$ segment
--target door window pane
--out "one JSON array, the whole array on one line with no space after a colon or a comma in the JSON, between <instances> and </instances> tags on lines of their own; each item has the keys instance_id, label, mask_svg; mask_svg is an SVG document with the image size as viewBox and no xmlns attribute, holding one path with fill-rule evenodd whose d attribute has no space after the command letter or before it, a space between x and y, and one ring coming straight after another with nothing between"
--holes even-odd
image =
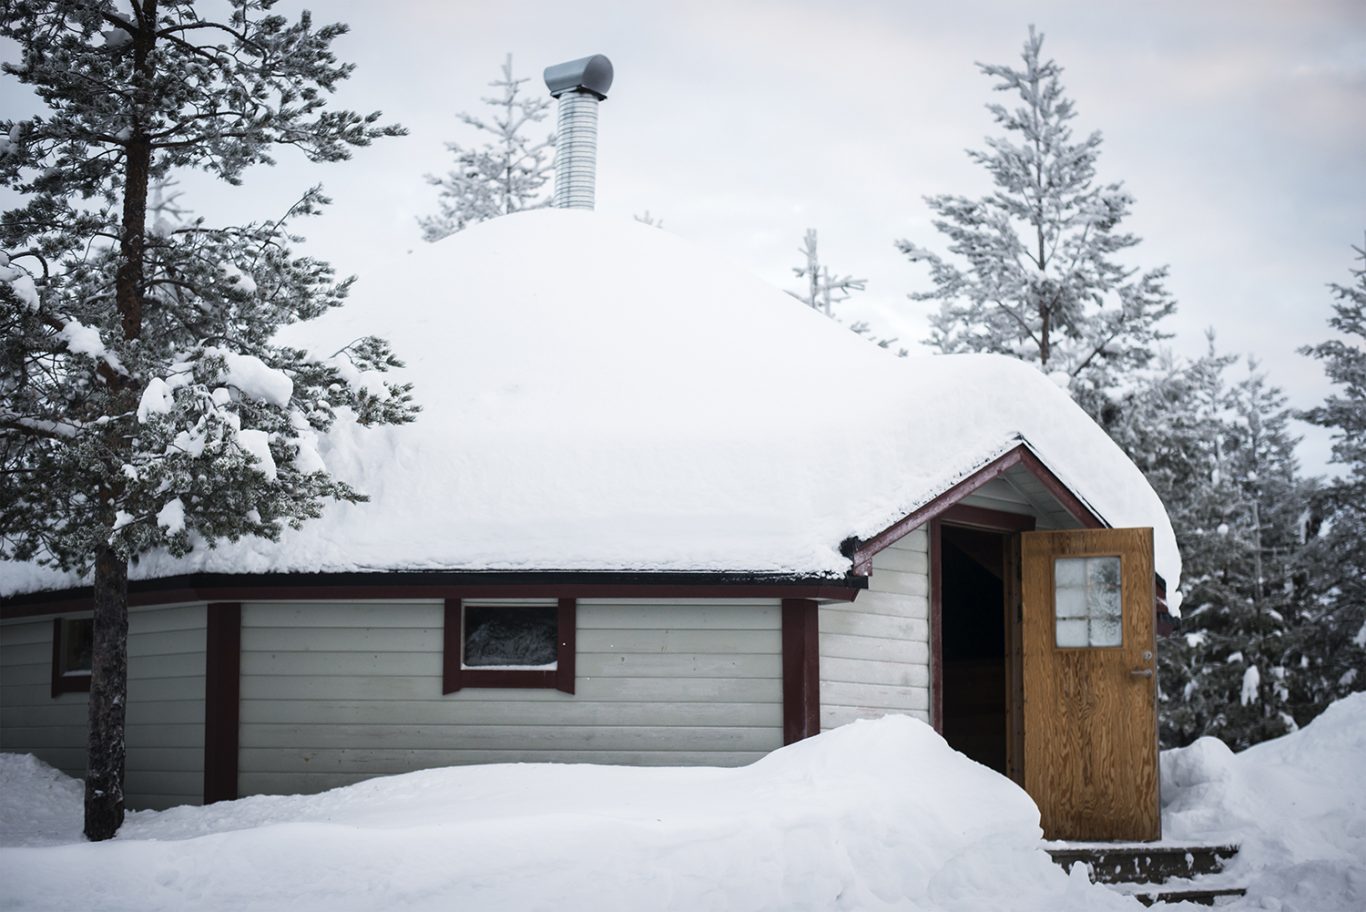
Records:
<instances>
[{"instance_id":1,"label":"door window pane","mask_svg":"<svg viewBox=\"0 0 1366 912\"><path fill-rule=\"evenodd\" d=\"M1058 647L1113 647L1122 645L1121 562L1118 556L1057 558L1054 563L1055 601L1055 642Z\"/></svg>"},{"instance_id":2,"label":"door window pane","mask_svg":"<svg viewBox=\"0 0 1366 912\"><path fill-rule=\"evenodd\" d=\"M1065 647L1088 647L1088 623L1085 619L1079 620L1063 619L1059 618L1056 623L1056 641L1058 646Z\"/></svg>"}]
</instances>

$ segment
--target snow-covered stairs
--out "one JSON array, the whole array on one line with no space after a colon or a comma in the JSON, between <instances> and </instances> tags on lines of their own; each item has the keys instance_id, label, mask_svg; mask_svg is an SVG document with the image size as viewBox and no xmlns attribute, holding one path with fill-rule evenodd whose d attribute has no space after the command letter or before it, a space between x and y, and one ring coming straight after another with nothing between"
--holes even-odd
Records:
<instances>
[{"instance_id":1,"label":"snow-covered stairs","mask_svg":"<svg viewBox=\"0 0 1366 912\"><path fill-rule=\"evenodd\" d=\"M1229 884L1218 876L1238 851L1237 845L1185 846L1132 845L1055 846L1047 849L1054 861L1067 870L1079 862L1085 864L1092 881L1114 886L1116 890L1134 896L1146 905L1173 902L1190 902L1214 906L1221 898L1242 896L1246 890Z\"/></svg>"}]
</instances>

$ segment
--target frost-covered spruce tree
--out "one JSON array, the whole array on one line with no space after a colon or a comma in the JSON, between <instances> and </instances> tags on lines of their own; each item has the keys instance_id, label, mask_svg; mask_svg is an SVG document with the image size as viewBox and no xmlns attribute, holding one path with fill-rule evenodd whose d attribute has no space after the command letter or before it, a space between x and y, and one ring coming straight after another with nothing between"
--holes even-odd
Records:
<instances>
[{"instance_id":1,"label":"frost-covered spruce tree","mask_svg":"<svg viewBox=\"0 0 1366 912\"><path fill-rule=\"evenodd\" d=\"M788 293L810 307L833 319L835 306L849 299L851 292L866 290L866 280L845 276L832 275L828 267L821 263L818 250L818 235L816 229L807 229L803 239L803 245L798 251L804 257L804 262L792 270L795 276L806 281L806 285L801 292L788 290Z\"/></svg>"},{"instance_id":2,"label":"frost-covered spruce tree","mask_svg":"<svg viewBox=\"0 0 1366 912\"><path fill-rule=\"evenodd\" d=\"M445 175L427 175L428 182L439 188L437 214L418 218L425 241L436 241L476 223L513 212L546 206L550 200L542 189L553 174L554 133L538 140L526 135L534 125L544 120L551 105L547 98L524 95L522 85L530 80L513 76L511 53L502 66L502 78L488 84L500 94L481 99L493 111L487 119L461 112L457 119L493 139L478 148L453 142L446 144L456 163Z\"/></svg>"},{"instance_id":3,"label":"frost-covered spruce tree","mask_svg":"<svg viewBox=\"0 0 1366 912\"><path fill-rule=\"evenodd\" d=\"M803 246L797 250L803 257L804 262L791 270L798 279L804 279L806 283L801 291L788 290L787 293L813 309L838 322L843 322L835 312L837 306L850 298L852 292L866 290L866 280L848 276L832 275L827 265L821 262L818 247L818 234L816 229L808 229L803 238ZM848 325L852 331L876 343L879 347L889 348L896 342L896 338L878 338L872 332L871 325L865 321L857 321ZM906 355L904 350L899 354Z\"/></svg>"},{"instance_id":4,"label":"frost-covered spruce tree","mask_svg":"<svg viewBox=\"0 0 1366 912\"><path fill-rule=\"evenodd\" d=\"M1332 459L1343 470L1341 475L1325 484L1320 505L1325 519L1322 532L1305 554L1313 597L1298 637L1304 656L1302 702L1297 715L1302 725L1337 698L1366 688L1366 245L1353 249L1362 267L1353 269L1352 285L1332 284L1334 314L1328 323L1340 336L1301 351L1321 361L1336 390L1319 406L1301 417L1333 431Z\"/></svg>"},{"instance_id":5,"label":"frost-covered spruce tree","mask_svg":"<svg viewBox=\"0 0 1366 912\"><path fill-rule=\"evenodd\" d=\"M1213 735L1238 748L1286 733L1296 726L1293 709L1301 659L1295 640L1305 596L1300 563L1304 531L1304 508L1311 491L1298 475L1285 396L1253 367L1247 377L1229 387L1223 376L1232 359L1215 353L1193 364L1174 394L1181 398L1181 423L1152 466L1143 466L1168 504L1184 562L1182 587L1185 594L1181 634L1163 643L1161 651L1161 732L1164 745L1184 745L1202 735Z\"/></svg>"},{"instance_id":6,"label":"frost-covered spruce tree","mask_svg":"<svg viewBox=\"0 0 1366 912\"><path fill-rule=\"evenodd\" d=\"M148 190L177 169L199 168L235 185L250 165L270 162L276 146L292 146L314 161L339 160L378 137L402 132L370 115L328 109L325 96L352 72L330 50L343 25L315 26L306 12L295 23L272 13L273 0L236 0L211 7L222 18L206 18L191 0L12 0L5 4L0 34L19 44L19 63L5 63L4 73L32 87L49 112L27 120L0 122L0 181L23 198L0 225L0 556L93 575L94 639L84 833L91 839L110 838L122 822L128 563L154 548L177 555L250 535L276 540L283 528L316 516L327 501L364 498L326 472L314 442L339 414L363 423L403 422L414 415L407 387L352 380L398 364L380 339L364 338L325 361L271 341L278 326L317 316L341 303L348 289L324 262L293 254L283 219L217 229L202 221L148 223ZM310 216L325 200L315 188L291 208L290 217Z\"/></svg>"},{"instance_id":7,"label":"frost-covered spruce tree","mask_svg":"<svg viewBox=\"0 0 1366 912\"><path fill-rule=\"evenodd\" d=\"M983 73L998 80L995 89L1015 96L1016 106L987 105L1003 134L986 139L987 150L967 153L990 174L995 190L977 199L947 194L927 198L937 230L948 239L948 259L905 239L895 243L911 260L928 264L934 290L911 294L912 299L941 301L927 344L945 352L995 352L1037 363L1046 373L1064 373L1074 397L1095 417L1102 416L1117 376L1148 364L1161 337L1157 324L1175 308L1164 286L1165 267L1142 272L1121 263L1118 256L1140 240L1120 227L1133 202L1121 183L1098 184L1095 170L1102 140L1098 131L1075 141L1070 124L1076 113L1060 82L1062 67L1041 57L1042 35L1031 29L1022 53L1023 67L978 64Z\"/></svg>"}]
</instances>

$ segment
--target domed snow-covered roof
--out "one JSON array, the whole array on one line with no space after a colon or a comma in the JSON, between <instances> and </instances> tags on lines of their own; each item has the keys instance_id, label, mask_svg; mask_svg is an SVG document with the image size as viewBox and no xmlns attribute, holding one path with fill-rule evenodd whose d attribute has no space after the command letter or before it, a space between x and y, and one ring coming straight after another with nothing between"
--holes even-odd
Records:
<instances>
[{"instance_id":1,"label":"domed snow-covered roof","mask_svg":"<svg viewBox=\"0 0 1366 912\"><path fill-rule=\"evenodd\" d=\"M363 268L348 305L314 322L288 328L287 341L328 355L363 334L389 339L424 410L411 425L366 429L340 421L319 449L330 470L371 496L367 504L329 506L322 518L284 533L281 542L246 541L198 551L185 559L149 554L133 570L134 579L193 572L306 572L356 570L487 570L710 571L843 575L851 568L840 541L878 532L1012 447L1026 440L1046 465L1112 526L1154 526L1158 569L1175 589L1180 565L1166 511L1139 471L1063 391L1029 365L996 356L893 357L730 263L662 230L577 210L539 210L483 223L380 268Z\"/></svg>"}]
</instances>

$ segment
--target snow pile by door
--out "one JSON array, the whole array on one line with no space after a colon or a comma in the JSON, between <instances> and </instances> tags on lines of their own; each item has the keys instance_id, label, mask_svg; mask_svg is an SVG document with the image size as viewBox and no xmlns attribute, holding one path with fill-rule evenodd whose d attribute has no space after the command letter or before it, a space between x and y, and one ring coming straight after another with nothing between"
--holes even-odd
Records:
<instances>
[{"instance_id":1,"label":"snow pile by door","mask_svg":"<svg viewBox=\"0 0 1366 912\"><path fill-rule=\"evenodd\" d=\"M509 765L439 769L379 779L313 796L257 797L206 807L135 813L112 843L0 849L0 878L12 909L197 910L211 912L266 907L302 912L389 909L420 910L769 910L983 909L1096 910L1137 908L1130 902L1056 868L1040 848L1037 810L1027 796L1007 780L951 751L929 727L902 716L857 723L783 749L744 769L650 769L577 765ZM61 819L49 809L8 819L0 839L39 844L53 836L24 821ZM4 792L29 794L45 777L30 764L0 763ZM73 803L67 816L78 820L78 795L47 789L35 794L33 804Z\"/></svg>"},{"instance_id":2,"label":"snow pile by door","mask_svg":"<svg viewBox=\"0 0 1366 912\"><path fill-rule=\"evenodd\" d=\"M1235 905L1240 908L1316 912L1358 912L1366 907L1366 723L1366 693L1357 693L1334 704L1304 729L1235 754L1219 740L1207 736L1184 748L1162 753L1165 840L1179 842L1241 844L1241 851L1227 871L1227 880L1248 888L1247 898Z\"/></svg>"}]
</instances>

